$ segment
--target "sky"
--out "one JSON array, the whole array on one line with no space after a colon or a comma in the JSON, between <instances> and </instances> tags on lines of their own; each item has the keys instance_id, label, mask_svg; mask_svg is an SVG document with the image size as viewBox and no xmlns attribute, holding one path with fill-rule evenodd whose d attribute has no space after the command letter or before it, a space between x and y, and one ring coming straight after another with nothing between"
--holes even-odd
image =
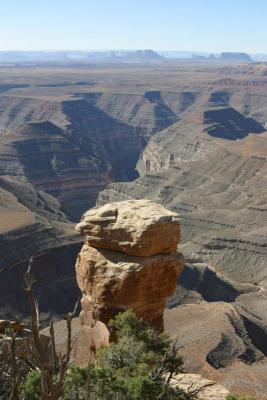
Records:
<instances>
[{"instance_id":1,"label":"sky","mask_svg":"<svg viewBox=\"0 0 267 400\"><path fill-rule=\"evenodd\" d=\"M204 51L208 52L235 51L242 51L250 53L267 53L267 0L261 0L86 0L0 0L0 50L74 50L145 49L177 51Z\"/></svg>"}]
</instances>

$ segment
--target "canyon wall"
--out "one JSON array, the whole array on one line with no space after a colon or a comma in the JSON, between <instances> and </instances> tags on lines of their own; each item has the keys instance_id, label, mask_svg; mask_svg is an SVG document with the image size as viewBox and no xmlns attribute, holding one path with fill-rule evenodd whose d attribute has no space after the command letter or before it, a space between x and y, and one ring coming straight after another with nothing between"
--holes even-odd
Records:
<instances>
[{"instance_id":1,"label":"canyon wall","mask_svg":"<svg viewBox=\"0 0 267 400\"><path fill-rule=\"evenodd\" d=\"M31 254L36 256L36 277L39 281L42 268L46 271L42 284L51 286L49 280L58 282L58 291L65 282L68 288L68 299L74 302L76 294L74 273L71 269L83 239L73 231L73 221L79 220L83 212L94 205L98 194L112 181L132 180L137 177L136 164L149 136L178 120L178 115L194 101L194 97L178 94L163 95L159 92L148 91L144 94L100 93L86 93L91 86L82 80L76 83L52 83L54 77L39 76L34 87L32 75L28 78L24 76L23 81L29 79L29 83L6 85L5 90L0 97L0 186L1 200L0 215L1 219L0 232L0 269L3 285L3 295L0 309L3 317L17 316L22 318L28 314L27 300L20 288L21 272L25 267ZM65 308L63 304L49 308L50 300L54 298L49 296L40 303L45 305L40 314L46 319L50 312L58 315L68 310L68 300ZM60 279L56 272L58 268L68 277ZM56 255L66 248L66 256L61 259ZM54 279L47 273L53 265L55 273ZM21 79L16 75L15 80Z\"/></svg>"},{"instance_id":2,"label":"canyon wall","mask_svg":"<svg viewBox=\"0 0 267 400\"><path fill-rule=\"evenodd\" d=\"M110 182L134 179L137 175L135 164L141 177L133 183L112 183L98 198L99 205L112 201L146 197L161 203L181 214L183 231L182 243L187 260L216 270L236 285L240 281L251 289L245 298L243 291L238 291L240 299L260 315L265 310L256 292L264 294L266 247L264 217L266 206L265 180L266 174L266 134L262 133L267 119L266 80L264 65L210 66L190 64L184 65L104 67L98 68L54 68L50 67L2 68L0 104L0 173L1 203L0 256L3 281L10 276L20 277L20 271L30 255L37 254L40 261L43 254L50 254L52 263L53 249L61 245L76 252L83 239L73 231L73 220L78 220L84 211L95 204L98 193ZM8 305L12 291L6 289L4 296ZM51 277L46 274L44 285L48 285ZM76 282L70 267L71 281ZM67 263L63 256L62 265Z\"/></svg>"}]
</instances>

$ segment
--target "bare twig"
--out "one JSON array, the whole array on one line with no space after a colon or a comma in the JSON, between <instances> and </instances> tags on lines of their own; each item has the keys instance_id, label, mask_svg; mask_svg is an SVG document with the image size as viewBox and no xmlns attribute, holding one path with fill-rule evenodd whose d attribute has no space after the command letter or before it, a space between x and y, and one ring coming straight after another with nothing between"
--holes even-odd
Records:
<instances>
[{"instance_id":1,"label":"bare twig","mask_svg":"<svg viewBox=\"0 0 267 400\"><path fill-rule=\"evenodd\" d=\"M52 369L53 374L55 374L56 370L56 351L55 342L54 327L53 322L51 319L50 325L50 329L51 351L51 359Z\"/></svg>"},{"instance_id":2,"label":"bare twig","mask_svg":"<svg viewBox=\"0 0 267 400\"><path fill-rule=\"evenodd\" d=\"M35 346L37 363L41 373L41 400L58 400L62 392L66 375L70 362L71 347L72 339L71 324L78 307L79 301L77 301L73 312L65 315L64 318L67 324L67 328L68 336L67 334L66 354L57 356L56 351L54 329L53 323L50 324L50 345L48 349L43 345L40 334L39 311L37 302L33 290L32 270L33 262L33 257L30 258L28 269L25 274L26 292L27 292L31 308L31 322L33 341ZM57 359L59 359L59 364L57 367Z\"/></svg>"}]
</instances>

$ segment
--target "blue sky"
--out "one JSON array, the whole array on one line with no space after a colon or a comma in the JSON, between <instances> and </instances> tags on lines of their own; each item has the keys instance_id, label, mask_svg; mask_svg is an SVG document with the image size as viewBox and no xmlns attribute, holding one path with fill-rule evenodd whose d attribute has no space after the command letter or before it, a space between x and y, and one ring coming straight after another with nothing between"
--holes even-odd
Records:
<instances>
[{"instance_id":1,"label":"blue sky","mask_svg":"<svg viewBox=\"0 0 267 400\"><path fill-rule=\"evenodd\" d=\"M0 0L0 50L78 50L101 49L139 49L150 48L156 50L180 50L217 52L224 51L243 51L251 53L267 53L267 0L108 0Z\"/></svg>"}]
</instances>

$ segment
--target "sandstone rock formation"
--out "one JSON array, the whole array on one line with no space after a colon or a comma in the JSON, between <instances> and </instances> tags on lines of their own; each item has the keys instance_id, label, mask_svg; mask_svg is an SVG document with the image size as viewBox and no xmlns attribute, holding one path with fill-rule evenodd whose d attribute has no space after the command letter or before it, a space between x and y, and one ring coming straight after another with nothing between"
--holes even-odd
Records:
<instances>
[{"instance_id":1,"label":"sandstone rock formation","mask_svg":"<svg viewBox=\"0 0 267 400\"><path fill-rule=\"evenodd\" d=\"M163 313L167 297L174 292L177 279L183 267L183 256L175 251L180 240L179 230L179 220L178 215L149 200L132 200L105 205L98 209L89 211L85 214L81 223L77 225L77 229L86 235L86 241L78 257L76 267L78 285L83 292L81 319L83 326L92 326L96 320L106 323L119 312L128 309L133 309L137 316L142 318L159 331L163 329Z\"/></svg>"},{"instance_id":2,"label":"sandstone rock formation","mask_svg":"<svg viewBox=\"0 0 267 400\"><path fill-rule=\"evenodd\" d=\"M82 325L79 317L72 319L72 342L71 361L80 366L88 367L88 362L95 360L96 350L97 349L108 346L109 342L109 332L106 326L98 320L94 326ZM65 354L68 332L66 325L66 321L60 320L54 324L55 343L57 353ZM50 337L49 326L41 331L44 337Z\"/></svg>"},{"instance_id":3,"label":"sandstone rock formation","mask_svg":"<svg viewBox=\"0 0 267 400\"><path fill-rule=\"evenodd\" d=\"M173 387L177 387L183 390L188 394L192 396L193 394L196 400L225 400L230 393L226 388L219 384L213 381L208 380L202 377L198 374L180 374L173 377L170 383Z\"/></svg>"},{"instance_id":4,"label":"sandstone rock formation","mask_svg":"<svg viewBox=\"0 0 267 400\"><path fill-rule=\"evenodd\" d=\"M76 226L76 230L81 233L86 235L86 242L91 246L96 248L122 252L129 255L145 257L163 253L172 253L176 251L180 238L180 227L179 218L176 213L164 209L161 205L145 200L139 201L127 201L119 203L108 204L98 209L92 209L85 213L82 222Z\"/></svg>"}]
</instances>

